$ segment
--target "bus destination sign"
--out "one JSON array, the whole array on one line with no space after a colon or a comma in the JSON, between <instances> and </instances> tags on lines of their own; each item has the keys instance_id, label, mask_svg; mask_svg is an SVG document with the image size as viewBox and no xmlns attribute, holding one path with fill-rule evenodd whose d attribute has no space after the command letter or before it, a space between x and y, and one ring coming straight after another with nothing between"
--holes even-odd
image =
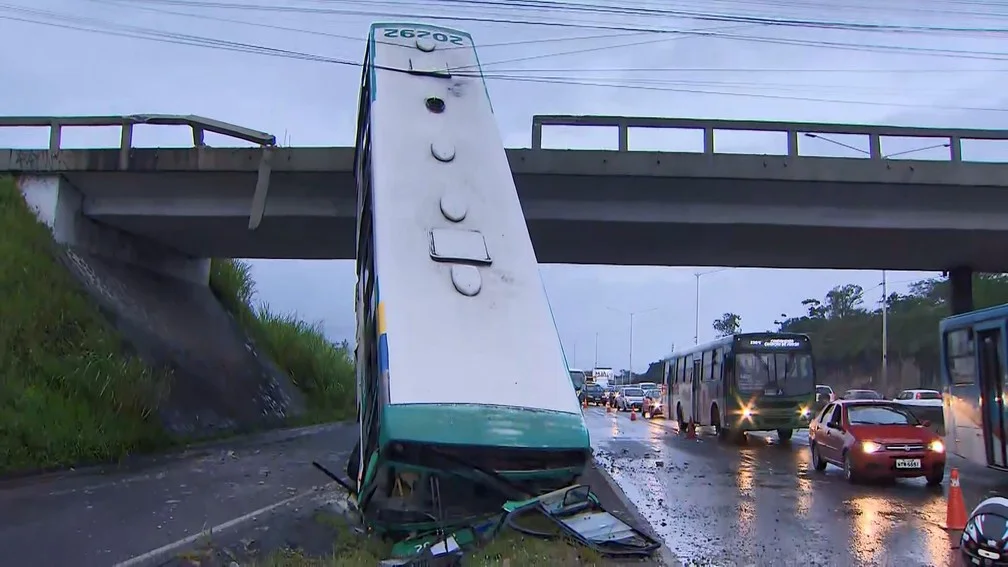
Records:
<instances>
[{"instance_id":1,"label":"bus destination sign","mask_svg":"<svg viewBox=\"0 0 1008 567\"><path fill-rule=\"evenodd\" d=\"M781 349L794 348L802 347L802 342L794 338L782 338L760 339L753 338L755 339L748 339L748 347L753 348Z\"/></svg>"}]
</instances>

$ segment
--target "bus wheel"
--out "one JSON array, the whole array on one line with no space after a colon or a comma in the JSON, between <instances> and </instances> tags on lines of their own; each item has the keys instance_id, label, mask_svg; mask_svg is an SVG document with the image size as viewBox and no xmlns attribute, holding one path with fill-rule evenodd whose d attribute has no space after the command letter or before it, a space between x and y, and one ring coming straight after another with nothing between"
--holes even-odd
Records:
<instances>
[{"instance_id":1,"label":"bus wheel","mask_svg":"<svg viewBox=\"0 0 1008 567\"><path fill-rule=\"evenodd\" d=\"M793 429L778 429L777 432L779 439L782 443L789 441L792 437L793 433Z\"/></svg>"}]
</instances>

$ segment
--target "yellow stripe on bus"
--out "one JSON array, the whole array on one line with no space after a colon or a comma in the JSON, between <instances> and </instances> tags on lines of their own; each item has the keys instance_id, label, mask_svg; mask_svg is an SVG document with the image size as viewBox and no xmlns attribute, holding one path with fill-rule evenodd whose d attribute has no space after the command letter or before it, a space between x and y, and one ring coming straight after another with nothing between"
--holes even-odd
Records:
<instances>
[{"instance_id":1,"label":"yellow stripe on bus","mask_svg":"<svg viewBox=\"0 0 1008 567\"><path fill-rule=\"evenodd\" d=\"M386 326L384 302L379 301L377 308L377 318L378 334L381 335L386 333Z\"/></svg>"}]
</instances>

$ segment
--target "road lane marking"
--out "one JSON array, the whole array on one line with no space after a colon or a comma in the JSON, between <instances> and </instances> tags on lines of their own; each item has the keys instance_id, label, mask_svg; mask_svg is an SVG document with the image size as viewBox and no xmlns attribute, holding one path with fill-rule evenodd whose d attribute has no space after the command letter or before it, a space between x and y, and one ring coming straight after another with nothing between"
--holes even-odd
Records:
<instances>
[{"instance_id":1,"label":"road lane marking","mask_svg":"<svg viewBox=\"0 0 1008 567\"><path fill-rule=\"evenodd\" d=\"M289 497L251 512L219 524L189 536L133 557L124 561L114 564L113 567L133 567L145 564L147 562L179 550L191 544L204 537L209 537L282 507L308 497L317 495L325 490L312 490L290 497Z\"/></svg>"}]
</instances>

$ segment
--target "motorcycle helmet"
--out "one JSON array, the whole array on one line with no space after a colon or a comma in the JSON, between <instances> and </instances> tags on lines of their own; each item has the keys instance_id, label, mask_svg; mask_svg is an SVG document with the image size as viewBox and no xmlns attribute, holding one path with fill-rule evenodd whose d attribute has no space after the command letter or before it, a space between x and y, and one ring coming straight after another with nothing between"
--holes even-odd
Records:
<instances>
[{"instance_id":1,"label":"motorcycle helmet","mask_svg":"<svg viewBox=\"0 0 1008 567\"><path fill-rule=\"evenodd\" d=\"M985 567L1008 566L1008 499L1001 497L991 497L981 502L971 513L961 537L960 549L966 564Z\"/></svg>"}]
</instances>

